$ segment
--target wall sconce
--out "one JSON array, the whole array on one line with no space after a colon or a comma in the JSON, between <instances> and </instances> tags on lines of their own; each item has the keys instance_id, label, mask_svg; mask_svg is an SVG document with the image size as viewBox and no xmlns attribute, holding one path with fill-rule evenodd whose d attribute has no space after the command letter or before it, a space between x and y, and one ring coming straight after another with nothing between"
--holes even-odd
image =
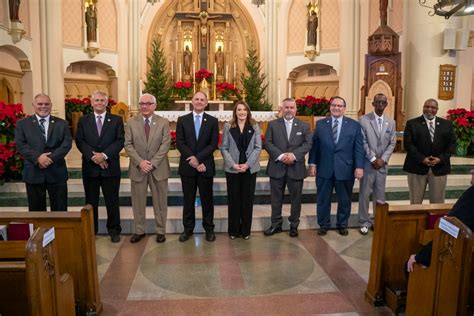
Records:
<instances>
[{"instance_id":1,"label":"wall sconce","mask_svg":"<svg viewBox=\"0 0 474 316\"><path fill-rule=\"evenodd\" d=\"M419 0L419 4L424 7L434 10L427 13L431 16L437 15L445 17L445 19L449 19L453 15L458 16L469 15L474 14L474 0L439 0L432 6L426 4L427 0Z\"/></svg>"},{"instance_id":2,"label":"wall sconce","mask_svg":"<svg viewBox=\"0 0 474 316\"><path fill-rule=\"evenodd\" d=\"M153 5L158 2L160 1L158 0L147 0L147 2L152 4Z\"/></svg>"},{"instance_id":3,"label":"wall sconce","mask_svg":"<svg viewBox=\"0 0 474 316\"><path fill-rule=\"evenodd\" d=\"M265 0L252 0L252 4L257 5L258 8L260 5L264 5L265 4Z\"/></svg>"}]
</instances>

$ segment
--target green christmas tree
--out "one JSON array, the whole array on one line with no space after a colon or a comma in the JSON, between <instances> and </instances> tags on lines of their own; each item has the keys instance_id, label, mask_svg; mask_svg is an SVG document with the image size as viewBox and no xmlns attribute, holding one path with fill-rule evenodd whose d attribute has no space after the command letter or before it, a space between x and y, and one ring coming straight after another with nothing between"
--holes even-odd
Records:
<instances>
[{"instance_id":1,"label":"green christmas tree","mask_svg":"<svg viewBox=\"0 0 474 316\"><path fill-rule=\"evenodd\" d=\"M243 73L241 76L241 82L244 88L246 95L246 101L252 111L268 111L272 110L272 104L268 102L266 95L266 91L268 84L266 81L266 76L262 73L261 68L261 63L258 58L256 49L251 47L248 51L248 56L245 64L247 71L247 77Z\"/></svg>"},{"instance_id":2,"label":"green christmas tree","mask_svg":"<svg viewBox=\"0 0 474 316\"><path fill-rule=\"evenodd\" d=\"M152 50L151 55L147 59L149 69L146 76L147 76L144 92L149 93L155 96L157 100L157 110L166 110L173 101L172 92L172 87L169 73L168 72L163 51L161 47L161 42L160 38L155 38L152 44Z\"/></svg>"}]
</instances>

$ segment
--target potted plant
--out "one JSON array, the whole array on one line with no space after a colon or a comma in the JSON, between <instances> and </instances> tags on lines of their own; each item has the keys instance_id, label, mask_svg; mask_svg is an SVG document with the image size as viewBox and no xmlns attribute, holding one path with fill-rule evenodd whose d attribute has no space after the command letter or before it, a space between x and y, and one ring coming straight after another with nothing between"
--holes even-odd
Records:
<instances>
[{"instance_id":1,"label":"potted plant","mask_svg":"<svg viewBox=\"0 0 474 316\"><path fill-rule=\"evenodd\" d=\"M235 95L238 94L238 90L233 84L225 82L221 83L217 83L216 86L217 92L219 92L224 101L230 99L228 98Z\"/></svg>"},{"instance_id":2,"label":"potted plant","mask_svg":"<svg viewBox=\"0 0 474 316\"><path fill-rule=\"evenodd\" d=\"M192 90L192 84L191 82L187 82L179 81L174 84L174 90L181 100L185 100L189 98L188 97Z\"/></svg>"},{"instance_id":3,"label":"potted plant","mask_svg":"<svg viewBox=\"0 0 474 316\"><path fill-rule=\"evenodd\" d=\"M304 98L297 99L295 100L297 107L297 115L306 116L326 116L329 111L330 105L330 101L325 98L316 98L313 96L309 95Z\"/></svg>"},{"instance_id":4,"label":"potted plant","mask_svg":"<svg viewBox=\"0 0 474 316\"><path fill-rule=\"evenodd\" d=\"M214 80L213 79L214 74L211 72L205 69L201 69L195 72L195 78L196 82L200 83L204 80L205 80L209 83L210 83Z\"/></svg>"},{"instance_id":5,"label":"potted plant","mask_svg":"<svg viewBox=\"0 0 474 316\"><path fill-rule=\"evenodd\" d=\"M453 127L456 138L456 155L463 156L467 154L467 151L470 145L474 140L474 111L470 111L463 108L457 108L448 110L447 114L447 119L453 122Z\"/></svg>"}]
</instances>

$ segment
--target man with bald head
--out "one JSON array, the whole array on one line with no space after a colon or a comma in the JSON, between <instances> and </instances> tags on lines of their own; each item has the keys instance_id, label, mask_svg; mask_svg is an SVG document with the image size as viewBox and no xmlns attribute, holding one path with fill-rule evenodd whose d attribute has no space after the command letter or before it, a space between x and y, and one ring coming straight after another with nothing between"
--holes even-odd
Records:
<instances>
[{"instance_id":1,"label":"man with bald head","mask_svg":"<svg viewBox=\"0 0 474 316\"><path fill-rule=\"evenodd\" d=\"M436 116L438 109L438 102L434 99L427 99L424 104L422 116L407 121L404 133L404 145L406 152L406 156L403 169L408 175L408 182L411 204L421 204L423 200L427 184L429 185L429 197L430 203L444 203L447 177L451 170L450 157L454 153L456 140L451 122Z\"/></svg>"}]
</instances>

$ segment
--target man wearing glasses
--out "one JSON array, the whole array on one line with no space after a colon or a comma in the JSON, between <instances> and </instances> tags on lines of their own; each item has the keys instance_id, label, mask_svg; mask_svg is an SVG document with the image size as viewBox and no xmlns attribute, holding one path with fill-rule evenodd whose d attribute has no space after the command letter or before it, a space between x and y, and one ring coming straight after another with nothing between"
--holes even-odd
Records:
<instances>
[{"instance_id":1,"label":"man wearing glasses","mask_svg":"<svg viewBox=\"0 0 474 316\"><path fill-rule=\"evenodd\" d=\"M135 225L135 232L130 241L132 243L137 243L145 236L146 214L146 204L148 187L150 187L154 212L156 232L157 233L156 242L161 243L166 241L165 235L167 216L167 203L168 181L170 173L170 168L167 155L169 150L171 139L170 140L169 121L163 117L153 114L156 107L156 98L150 94L143 94L140 99L139 104L140 113L129 120L126 127L125 134L125 149L130 159L129 170L129 176L131 180L131 192L132 203Z\"/></svg>"},{"instance_id":2,"label":"man wearing glasses","mask_svg":"<svg viewBox=\"0 0 474 316\"><path fill-rule=\"evenodd\" d=\"M388 103L387 98L383 93L375 94L372 104L375 110L361 117L360 122L362 130L363 143L365 155L364 164L364 175L360 183L359 202L359 208L358 213L359 217L360 231L361 235L366 235L373 223L368 213L370 195L372 194L372 200L374 204L373 209L375 213L375 205L376 201L385 202L385 190L388 161L392 154L396 144L395 129L395 121L383 114Z\"/></svg>"},{"instance_id":3,"label":"man wearing glasses","mask_svg":"<svg viewBox=\"0 0 474 316\"><path fill-rule=\"evenodd\" d=\"M342 97L336 96L331 99L330 111L331 116L318 121L313 137L313 142L309 157L309 176L316 176L317 194L317 218L319 227L318 236L326 235L331 226L330 217L331 201L333 188L335 188L338 203L336 226L340 234L344 236L348 235L347 225L351 210L351 197L355 179L361 180L363 173L364 154L360 124L356 121L345 116L346 102Z\"/></svg>"}]
</instances>

